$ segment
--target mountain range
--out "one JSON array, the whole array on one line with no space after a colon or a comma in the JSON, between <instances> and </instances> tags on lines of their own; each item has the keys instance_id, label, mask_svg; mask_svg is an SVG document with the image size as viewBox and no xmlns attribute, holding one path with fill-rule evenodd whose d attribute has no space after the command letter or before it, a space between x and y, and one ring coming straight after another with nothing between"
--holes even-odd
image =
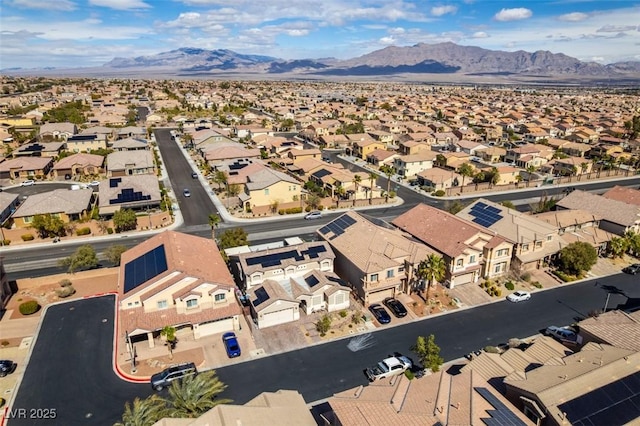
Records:
<instances>
[{"instance_id":1,"label":"mountain range","mask_svg":"<svg viewBox=\"0 0 640 426\"><path fill-rule=\"evenodd\" d=\"M446 42L435 44L422 43L405 47L390 46L352 59L340 60L333 58L287 60L261 55L240 54L226 49L209 50L196 48L182 48L149 56L130 58L115 58L101 67L85 71L90 74L141 76L151 74L161 74L166 76L199 77L222 75L252 76L256 78L303 78L307 79L341 77L372 78L388 76L405 77L431 75L438 75L453 81L461 81L474 77L527 78L540 81L565 80L640 81L640 62L623 62L604 65L593 62L584 62L561 53L516 51L512 52L492 50Z\"/></svg>"}]
</instances>

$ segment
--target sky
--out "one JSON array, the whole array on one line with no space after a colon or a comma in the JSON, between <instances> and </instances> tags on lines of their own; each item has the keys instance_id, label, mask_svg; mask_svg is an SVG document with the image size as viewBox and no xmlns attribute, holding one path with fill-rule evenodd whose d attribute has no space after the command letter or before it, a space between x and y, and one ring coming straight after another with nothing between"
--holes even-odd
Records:
<instances>
[{"instance_id":1,"label":"sky","mask_svg":"<svg viewBox=\"0 0 640 426\"><path fill-rule=\"evenodd\" d=\"M130 58L151 55L184 47L211 49L228 49L238 53L267 55L282 59L354 58L388 46L410 46L419 43L453 42L461 45L508 51L524 50L530 52L542 50L566 54L584 61L607 63L632 60L640 62L640 0L540 0L518 1L488 0L113 0L0 0L0 69L53 67L68 68L101 66L116 57Z\"/></svg>"}]
</instances>

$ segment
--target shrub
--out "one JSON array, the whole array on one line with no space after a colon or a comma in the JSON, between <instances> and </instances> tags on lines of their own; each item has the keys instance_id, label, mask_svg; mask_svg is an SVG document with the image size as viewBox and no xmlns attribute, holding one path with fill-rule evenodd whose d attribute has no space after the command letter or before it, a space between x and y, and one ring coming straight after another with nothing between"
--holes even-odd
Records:
<instances>
[{"instance_id":1,"label":"shrub","mask_svg":"<svg viewBox=\"0 0 640 426\"><path fill-rule=\"evenodd\" d=\"M505 288L508 290L513 291L515 288L515 286L513 282L511 281L507 281L505 284Z\"/></svg>"},{"instance_id":2,"label":"shrub","mask_svg":"<svg viewBox=\"0 0 640 426\"><path fill-rule=\"evenodd\" d=\"M438 190L434 192L433 195L438 196L436 197L441 197L445 195L445 191L443 190Z\"/></svg>"},{"instance_id":3,"label":"shrub","mask_svg":"<svg viewBox=\"0 0 640 426\"><path fill-rule=\"evenodd\" d=\"M107 229L107 234L113 234L114 232L113 228L109 227Z\"/></svg>"},{"instance_id":4,"label":"shrub","mask_svg":"<svg viewBox=\"0 0 640 426\"><path fill-rule=\"evenodd\" d=\"M34 236L31 234L22 234L21 237L23 241L30 241L34 240Z\"/></svg>"},{"instance_id":5,"label":"shrub","mask_svg":"<svg viewBox=\"0 0 640 426\"><path fill-rule=\"evenodd\" d=\"M278 212L279 215L284 215L285 213L284 209L279 209Z\"/></svg>"},{"instance_id":6,"label":"shrub","mask_svg":"<svg viewBox=\"0 0 640 426\"><path fill-rule=\"evenodd\" d=\"M84 228L80 228L76 231L76 235L80 236L84 235L88 235L91 234L91 229L88 227L82 227Z\"/></svg>"},{"instance_id":7,"label":"shrub","mask_svg":"<svg viewBox=\"0 0 640 426\"><path fill-rule=\"evenodd\" d=\"M59 285L64 288L72 285L72 282L68 279L63 279L59 281Z\"/></svg>"},{"instance_id":8,"label":"shrub","mask_svg":"<svg viewBox=\"0 0 640 426\"><path fill-rule=\"evenodd\" d=\"M339 314L341 318L345 318L347 315L347 311L345 310L341 310L339 313Z\"/></svg>"},{"instance_id":9,"label":"shrub","mask_svg":"<svg viewBox=\"0 0 640 426\"><path fill-rule=\"evenodd\" d=\"M563 281L566 282L570 282L575 280L575 277L571 275L565 273L559 270L557 270L553 272L554 274L555 275Z\"/></svg>"},{"instance_id":10,"label":"shrub","mask_svg":"<svg viewBox=\"0 0 640 426\"><path fill-rule=\"evenodd\" d=\"M19 312L23 315L30 315L36 313L40 308L40 306L37 301L33 300L29 301L26 301L19 305Z\"/></svg>"},{"instance_id":11,"label":"shrub","mask_svg":"<svg viewBox=\"0 0 640 426\"><path fill-rule=\"evenodd\" d=\"M490 353L500 353L500 351L497 347L493 346L486 346L484 349L485 352Z\"/></svg>"},{"instance_id":12,"label":"shrub","mask_svg":"<svg viewBox=\"0 0 640 426\"><path fill-rule=\"evenodd\" d=\"M76 292L73 286L69 285L69 286L64 287L56 291L57 296L60 298L64 298L68 297L72 295Z\"/></svg>"},{"instance_id":13,"label":"shrub","mask_svg":"<svg viewBox=\"0 0 640 426\"><path fill-rule=\"evenodd\" d=\"M521 276L520 278L525 281L528 282L532 281L531 280L531 273L527 272L524 272Z\"/></svg>"},{"instance_id":14,"label":"shrub","mask_svg":"<svg viewBox=\"0 0 640 426\"><path fill-rule=\"evenodd\" d=\"M405 370L404 374L409 380L413 380L415 378L415 374L409 369Z\"/></svg>"},{"instance_id":15,"label":"shrub","mask_svg":"<svg viewBox=\"0 0 640 426\"><path fill-rule=\"evenodd\" d=\"M495 296L500 297L501 297L502 293L501 289L499 288L495 288L494 293Z\"/></svg>"},{"instance_id":16,"label":"shrub","mask_svg":"<svg viewBox=\"0 0 640 426\"><path fill-rule=\"evenodd\" d=\"M541 288L543 287L541 283L538 281L536 281L532 283L533 286L537 288Z\"/></svg>"},{"instance_id":17,"label":"shrub","mask_svg":"<svg viewBox=\"0 0 640 426\"><path fill-rule=\"evenodd\" d=\"M7 239L3 239L5 240L2 240L2 244L6 246L10 245L11 241L12 240Z\"/></svg>"}]
</instances>

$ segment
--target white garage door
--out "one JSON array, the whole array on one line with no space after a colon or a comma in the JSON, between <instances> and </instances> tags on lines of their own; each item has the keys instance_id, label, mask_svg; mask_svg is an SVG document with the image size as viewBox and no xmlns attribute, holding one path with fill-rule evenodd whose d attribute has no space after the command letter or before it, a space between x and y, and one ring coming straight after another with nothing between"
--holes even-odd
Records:
<instances>
[{"instance_id":1,"label":"white garage door","mask_svg":"<svg viewBox=\"0 0 640 426\"><path fill-rule=\"evenodd\" d=\"M265 313L259 321L259 327L264 328L293 321L294 321L294 310L295 309L291 308L286 309L269 313Z\"/></svg>"},{"instance_id":2,"label":"white garage door","mask_svg":"<svg viewBox=\"0 0 640 426\"><path fill-rule=\"evenodd\" d=\"M201 324L194 330L194 334L195 338L200 338L202 337L234 330L233 318L228 318L222 320Z\"/></svg>"},{"instance_id":3,"label":"white garage door","mask_svg":"<svg viewBox=\"0 0 640 426\"><path fill-rule=\"evenodd\" d=\"M382 302L385 298L390 297L394 297L395 293L395 288L389 288L391 289L386 289L381 291L375 292L370 292L368 296L368 300L369 304Z\"/></svg>"},{"instance_id":4,"label":"white garage door","mask_svg":"<svg viewBox=\"0 0 640 426\"><path fill-rule=\"evenodd\" d=\"M460 275L455 277L454 285L458 285L470 283L473 281L473 276L474 276L473 272L468 274Z\"/></svg>"}]
</instances>

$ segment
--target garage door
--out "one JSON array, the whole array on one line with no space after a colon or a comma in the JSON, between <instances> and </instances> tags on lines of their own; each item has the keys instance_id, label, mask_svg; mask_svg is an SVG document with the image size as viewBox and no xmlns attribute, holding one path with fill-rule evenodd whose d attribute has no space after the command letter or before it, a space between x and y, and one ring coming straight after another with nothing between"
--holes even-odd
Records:
<instances>
[{"instance_id":1,"label":"garage door","mask_svg":"<svg viewBox=\"0 0 640 426\"><path fill-rule=\"evenodd\" d=\"M460 275L455 277L454 285L458 285L470 283L474 280L473 279L474 273L470 273L468 274Z\"/></svg>"},{"instance_id":2,"label":"garage door","mask_svg":"<svg viewBox=\"0 0 640 426\"><path fill-rule=\"evenodd\" d=\"M390 297L394 297L395 293L395 287L391 288L380 291L374 292L370 292L368 296L368 302L369 304L382 302L385 298Z\"/></svg>"},{"instance_id":3,"label":"garage door","mask_svg":"<svg viewBox=\"0 0 640 426\"><path fill-rule=\"evenodd\" d=\"M222 320L211 322L201 324L194 328L194 336L196 339L199 338L228 331L233 331L234 327L233 318L228 318Z\"/></svg>"},{"instance_id":4,"label":"garage door","mask_svg":"<svg viewBox=\"0 0 640 426\"><path fill-rule=\"evenodd\" d=\"M259 321L259 327L264 328L273 326L289 322L294 321L294 309L292 308L282 310L268 313L264 313L262 317Z\"/></svg>"}]
</instances>

